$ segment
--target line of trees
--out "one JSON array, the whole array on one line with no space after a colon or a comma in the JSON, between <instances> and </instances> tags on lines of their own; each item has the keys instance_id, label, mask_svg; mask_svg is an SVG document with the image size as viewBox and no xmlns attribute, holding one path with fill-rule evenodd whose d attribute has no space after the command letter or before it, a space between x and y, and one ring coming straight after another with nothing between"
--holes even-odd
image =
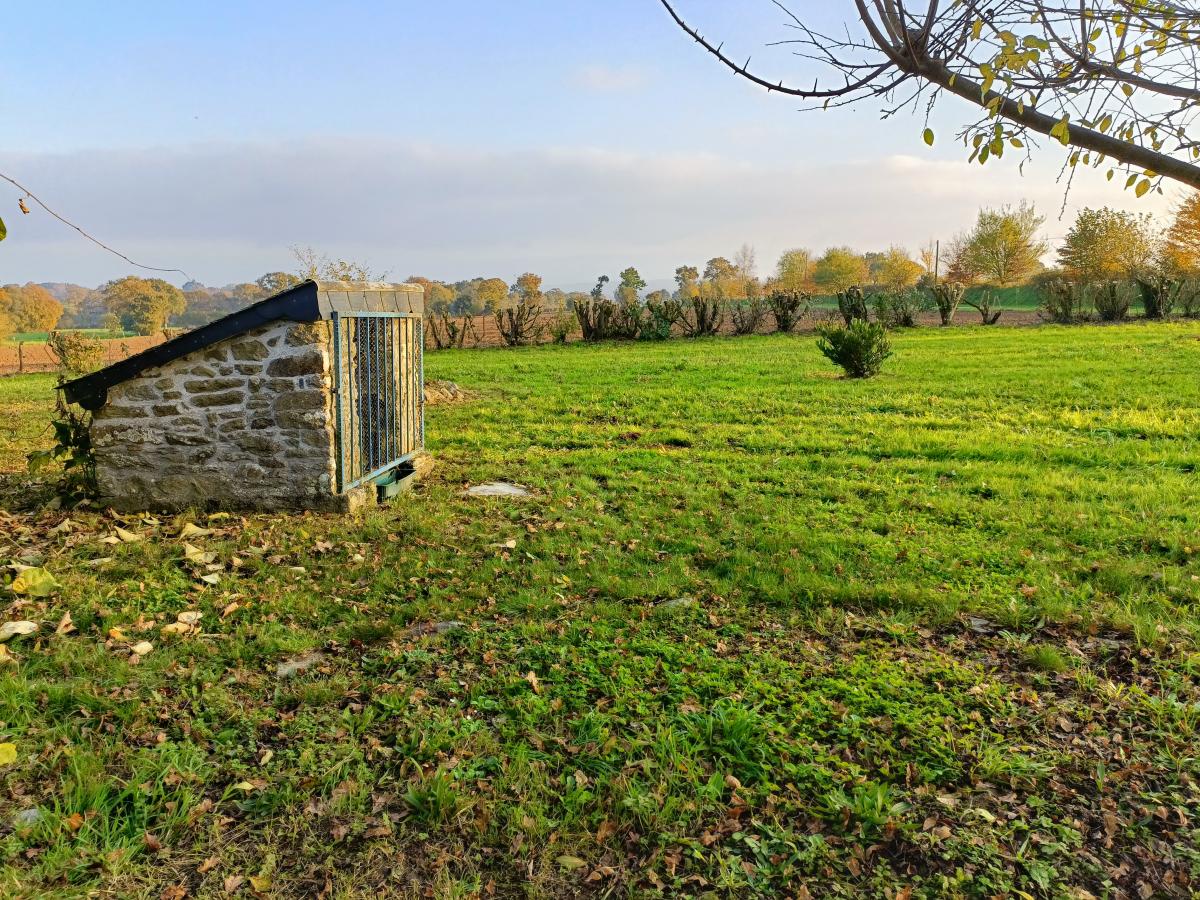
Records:
<instances>
[{"instance_id":1,"label":"line of trees","mask_svg":"<svg viewBox=\"0 0 1200 900\"><path fill-rule=\"evenodd\" d=\"M1056 321L1124 318L1139 299L1148 317L1200 314L1200 192L1182 200L1168 223L1111 208L1081 209L1056 253L1056 265L1044 267L1049 248L1041 233L1045 218L1029 203L981 209L972 228L948 241L939 251L931 241L913 254L897 244L883 251L862 253L845 246L832 246L818 255L799 247L783 252L769 276L759 277L755 249L747 243L730 257L716 256L700 267L685 264L674 271L674 290L647 291L647 282L635 267L627 267L613 280L604 274L590 292L543 289L542 277L526 272L510 283L498 277L478 277L450 283L413 275L406 280L423 285L433 347L459 347L478 338L480 316L493 320L506 343L532 343L548 335L559 341L576 332L588 340L713 334L727 326L740 334L762 329L769 321L783 331L792 331L816 295L836 296L843 314L874 306L879 320L909 325L919 312L936 308L947 325L961 302L976 308L987 325L1000 316L995 290L1029 284L1039 289L1044 315ZM57 327L105 327L116 333L156 334L169 327L194 328L290 287L304 278L360 281L386 278L358 262L323 257L310 248L293 248L298 270L269 272L252 282L215 289L189 282L182 290L160 279L126 276L89 291L76 285L52 285L63 301L36 283L0 287L0 340L13 333L49 331Z\"/></svg>"},{"instance_id":2,"label":"line of trees","mask_svg":"<svg viewBox=\"0 0 1200 900\"><path fill-rule=\"evenodd\" d=\"M49 331L55 328L63 314L65 308L49 291L37 284L29 283L23 285L11 284L0 288L0 341L15 333Z\"/></svg>"}]
</instances>

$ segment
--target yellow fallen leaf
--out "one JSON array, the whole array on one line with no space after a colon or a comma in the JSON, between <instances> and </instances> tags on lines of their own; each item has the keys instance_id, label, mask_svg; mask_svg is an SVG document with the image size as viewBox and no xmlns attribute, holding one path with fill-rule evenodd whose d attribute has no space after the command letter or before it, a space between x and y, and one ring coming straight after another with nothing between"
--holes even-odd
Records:
<instances>
[{"instance_id":1,"label":"yellow fallen leaf","mask_svg":"<svg viewBox=\"0 0 1200 900\"><path fill-rule=\"evenodd\" d=\"M255 785L248 781L242 781L235 785L234 784L234 789L241 790L247 792L251 792L258 789Z\"/></svg>"},{"instance_id":2,"label":"yellow fallen leaf","mask_svg":"<svg viewBox=\"0 0 1200 900\"><path fill-rule=\"evenodd\" d=\"M38 567L30 567L22 570L13 581L10 586L13 593L26 595L32 597L47 597L59 589L60 585L50 572L44 568Z\"/></svg>"},{"instance_id":3,"label":"yellow fallen leaf","mask_svg":"<svg viewBox=\"0 0 1200 900\"><path fill-rule=\"evenodd\" d=\"M117 627L111 627L107 633L110 639L121 642L127 641L127 637L121 628Z\"/></svg>"},{"instance_id":4,"label":"yellow fallen leaf","mask_svg":"<svg viewBox=\"0 0 1200 900\"><path fill-rule=\"evenodd\" d=\"M142 641L133 645L131 649L132 653L140 657L148 654L154 650L153 645L147 641Z\"/></svg>"},{"instance_id":5,"label":"yellow fallen leaf","mask_svg":"<svg viewBox=\"0 0 1200 900\"><path fill-rule=\"evenodd\" d=\"M194 630L194 626L190 625L185 622L177 622L166 624L161 628L161 632L165 635L182 635L190 633Z\"/></svg>"},{"instance_id":6,"label":"yellow fallen leaf","mask_svg":"<svg viewBox=\"0 0 1200 900\"><path fill-rule=\"evenodd\" d=\"M187 562L196 565L206 565L213 562L216 558L216 552L207 552L189 543L184 543L184 555Z\"/></svg>"},{"instance_id":7,"label":"yellow fallen leaf","mask_svg":"<svg viewBox=\"0 0 1200 900\"><path fill-rule=\"evenodd\" d=\"M200 537L212 535L214 533L212 529L201 527L191 522L184 524L179 533L180 538Z\"/></svg>"},{"instance_id":8,"label":"yellow fallen leaf","mask_svg":"<svg viewBox=\"0 0 1200 900\"><path fill-rule=\"evenodd\" d=\"M202 619L202 611L186 611L182 612L177 615L177 621L184 624L191 625L195 625Z\"/></svg>"},{"instance_id":9,"label":"yellow fallen leaf","mask_svg":"<svg viewBox=\"0 0 1200 900\"><path fill-rule=\"evenodd\" d=\"M0 743L0 766L4 766L11 765L17 761L17 753L15 744L11 743Z\"/></svg>"},{"instance_id":10,"label":"yellow fallen leaf","mask_svg":"<svg viewBox=\"0 0 1200 900\"><path fill-rule=\"evenodd\" d=\"M269 876L263 875L258 876L250 876L249 881L253 889L258 892L266 892L272 887L272 880Z\"/></svg>"},{"instance_id":11,"label":"yellow fallen leaf","mask_svg":"<svg viewBox=\"0 0 1200 900\"><path fill-rule=\"evenodd\" d=\"M140 542L144 539L142 535L129 531L120 527L116 527L114 532L119 540L126 543L135 543Z\"/></svg>"}]
</instances>

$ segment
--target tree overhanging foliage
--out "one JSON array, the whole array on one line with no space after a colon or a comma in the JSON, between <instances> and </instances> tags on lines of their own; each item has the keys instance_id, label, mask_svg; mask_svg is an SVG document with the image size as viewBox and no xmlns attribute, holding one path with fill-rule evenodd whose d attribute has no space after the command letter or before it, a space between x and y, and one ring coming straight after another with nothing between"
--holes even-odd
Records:
<instances>
[{"instance_id":1,"label":"tree overhanging foliage","mask_svg":"<svg viewBox=\"0 0 1200 900\"><path fill-rule=\"evenodd\" d=\"M1110 180L1120 168L1139 197L1160 186L1164 177L1200 189L1200 142L1188 135L1200 105L1200 8L1194 0L1009 0L1000 3L977 0L913 0L913 9L900 0L852 0L854 25L840 35L826 34L776 0L795 36L777 43L792 46L798 56L828 69L829 78L804 89L762 77L727 54L722 43L712 43L682 18L669 0L659 0L680 27L735 73L768 90L811 100L826 108L877 99L886 117L907 109L930 113L941 94L951 93L977 106L983 113L958 132L973 161L984 163L1013 149L1028 157L1039 136L1069 147L1067 164L1107 168ZM923 139L932 145L934 132L926 126Z\"/></svg>"}]
</instances>

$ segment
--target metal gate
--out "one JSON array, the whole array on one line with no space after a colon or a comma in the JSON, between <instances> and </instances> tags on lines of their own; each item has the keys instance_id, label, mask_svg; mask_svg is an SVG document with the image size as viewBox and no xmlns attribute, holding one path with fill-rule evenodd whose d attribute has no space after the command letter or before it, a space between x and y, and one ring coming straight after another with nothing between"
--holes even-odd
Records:
<instances>
[{"instance_id":1,"label":"metal gate","mask_svg":"<svg viewBox=\"0 0 1200 900\"><path fill-rule=\"evenodd\" d=\"M421 314L366 312L332 313L336 406L337 488L340 493L379 477L413 457L424 445L423 359L423 327Z\"/></svg>"}]
</instances>

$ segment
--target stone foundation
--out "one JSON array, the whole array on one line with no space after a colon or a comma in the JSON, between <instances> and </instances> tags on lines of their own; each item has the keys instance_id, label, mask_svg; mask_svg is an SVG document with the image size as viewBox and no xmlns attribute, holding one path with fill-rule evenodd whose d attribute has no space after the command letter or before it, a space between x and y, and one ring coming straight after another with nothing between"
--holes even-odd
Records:
<instances>
[{"instance_id":1,"label":"stone foundation","mask_svg":"<svg viewBox=\"0 0 1200 900\"><path fill-rule=\"evenodd\" d=\"M102 501L122 510L208 508L347 510L371 499L372 491L337 495L329 322L300 323L277 321L202 349L111 387L105 405L93 415L92 436Z\"/></svg>"}]
</instances>

